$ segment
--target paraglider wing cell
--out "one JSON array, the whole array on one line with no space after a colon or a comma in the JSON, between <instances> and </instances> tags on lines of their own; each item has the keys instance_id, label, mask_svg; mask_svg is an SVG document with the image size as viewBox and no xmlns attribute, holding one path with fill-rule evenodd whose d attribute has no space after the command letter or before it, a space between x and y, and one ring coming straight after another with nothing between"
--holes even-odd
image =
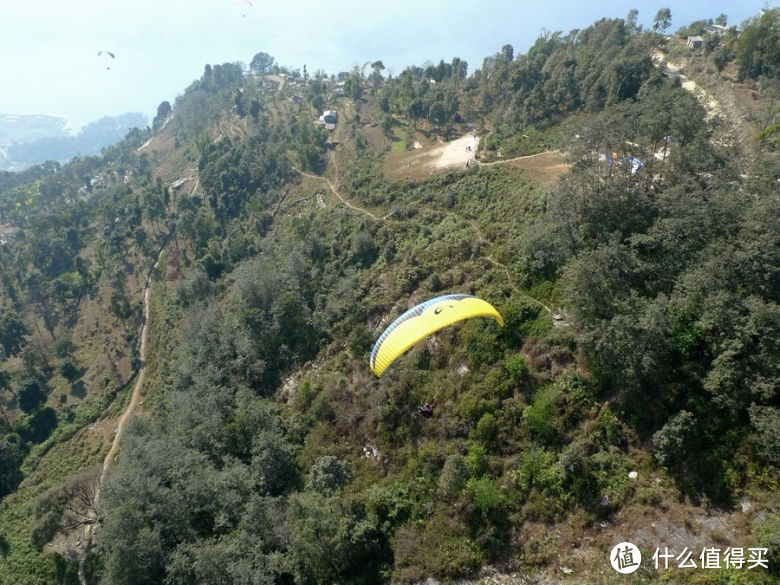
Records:
<instances>
[{"instance_id":1,"label":"paraglider wing cell","mask_svg":"<svg viewBox=\"0 0 780 585\"><path fill-rule=\"evenodd\" d=\"M372 350L370 360L370 368L379 377L393 361L418 342L433 333L456 322L474 317L482 316L493 317L503 327L503 319L496 309L489 303L471 295L461 294L451 294L438 297L424 302L408 310L394 321L382 334L376 342Z\"/></svg>"}]
</instances>

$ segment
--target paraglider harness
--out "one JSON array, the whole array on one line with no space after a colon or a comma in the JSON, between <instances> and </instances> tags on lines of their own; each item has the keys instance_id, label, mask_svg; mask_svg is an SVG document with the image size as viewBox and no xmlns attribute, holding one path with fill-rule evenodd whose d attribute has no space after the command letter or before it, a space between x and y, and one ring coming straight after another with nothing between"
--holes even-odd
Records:
<instances>
[{"instance_id":1,"label":"paraglider harness","mask_svg":"<svg viewBox=\"0 0 780 585\"><path fill-rule=\"evenodd\" d=\"M436 398L435 396L432 403L426 403L418 407L421 415L425 418L432 418L433 414L433 410L436 405Z\"/></svg>"}]
</instances>

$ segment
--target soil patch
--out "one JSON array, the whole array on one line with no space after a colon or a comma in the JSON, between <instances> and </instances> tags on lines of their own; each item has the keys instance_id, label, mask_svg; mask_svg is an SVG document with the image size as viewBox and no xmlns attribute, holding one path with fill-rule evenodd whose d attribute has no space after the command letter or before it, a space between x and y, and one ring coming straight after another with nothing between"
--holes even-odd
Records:
<instances>
[{"instance_id":1,"label":"soil patch","mask_svg":"<svg viewBox=\"0 0 780 585\"><path fill-rule=\"evenodd\" d=\"M389 179L420 179L435 174L457 169L467 170L466 163L473 164L475 152L479 141L471 132L459 138L449 142L436 144L431 146L423 146L413 152L392 153L387 158L385 172Z\"/></svg>"}]
</instances>

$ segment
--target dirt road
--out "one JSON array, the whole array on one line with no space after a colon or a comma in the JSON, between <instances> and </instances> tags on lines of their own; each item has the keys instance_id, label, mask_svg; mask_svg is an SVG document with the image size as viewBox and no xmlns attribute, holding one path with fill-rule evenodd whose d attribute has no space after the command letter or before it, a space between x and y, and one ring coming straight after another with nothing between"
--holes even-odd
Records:
<instances>
[{"instance_id":1,"label":"dirt road","mask_svg":"<svg viewBox=\"0 0 780 585\"><path fill-rule=\"evenodd\" d=\"M369 211L360 207L358 207L349 202L346 198L342 196L335 186L328 178L304 172L297 168L293 167L294 170L303 176L313 179L322 180L327 183L331 191L346 207L364 214L375 220L381 219ZM318 196L318 204L319 202L322 196ZM325 207L324 200L321 207Z\"/></svg>"},{"instance_id":2,"label":"dirt road","mask_svg":"<svg viewBox=\"0 0 780 585\"><path fill-rule=\"evenodd\" d=\"M130 402L118 422L113 441L110 449L104 460L94 498L93 510L99 510L100 493L111 466L118 454L123 434L130 419L135 412L141 400L142 391L145 378L145 363L148 338L149 306L152 277L165 248L165 244L163 244L156 260L146 279L143 295L144 302L143 309L143 323L141 329L139 355L140 364L137 377L132 392ZM87 585L85 569L85 562L92 544L94 533L93 528L97 524L93 523L86 526L83 541L83 549L79 560L78 577L81 585Z\"/></svg>"},{"instance_id":3,"label":"dirt road","mask_svg":"<svg viewBox=\"0 0 780 585\"><path fill-rule=\"evenodd\" d=\"M654 51L652 57L654 63L660 67L663 67L664 71L667 76L679 79L683 88L693 94L707 112L707 121L723 116L723 110L718 100L694 81L682 74L682 65L668 61L660 51Z\"/></svg>"}]
</instances>

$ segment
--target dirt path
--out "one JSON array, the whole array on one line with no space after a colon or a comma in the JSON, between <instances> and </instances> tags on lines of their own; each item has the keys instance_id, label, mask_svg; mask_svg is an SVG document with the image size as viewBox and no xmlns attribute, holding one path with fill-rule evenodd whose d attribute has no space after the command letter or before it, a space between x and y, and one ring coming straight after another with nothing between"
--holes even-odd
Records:
<instances>
[{"instance_id":1,"label":"dirt path","mask_svg":"<svg viewBox=\"0 0 780 585\"><path fill-rule=\"evenodd\" d=\"M141 365L133 389L130 402L119 420L111 448L105 458L102 467L100 482L101 487L107 475L109 468L114 461L118 453L123 433L131 417L134 413L140 401L141 396L141 392L145 378L145 364L146 350L148 335L148 325L151 273L145 285L144 296L144 314L139 355ZM154 266L156 269L157 261ZM99 498L99 491L97 498Z\"/></svg>"},{"instance_id":2,"label":"dirt path","mask_svg":"<svg viewBox=\"0 0 780 585\"><path fill-rule=\"evenodd\" d=\"M665 56L659 51L654 51L652 55L653 62L660 67L663 67L664 72L667 76L679 79L682 87L694 95L699 102L705 109L707 113L707 121L709 122L718 117L724 117L724 111L719 101L706 90L687 77L681 72L684 66L666 60Z\"/></svg>"},{"instance_id":3,"label":"dirt path","mask_svg":"<svg viewBox=\"0 0 780 585\"><path fill-rule=\"evenodd\" d=\"M512 278L508 267L491 256L486 254L485 259L497 266L503 268L509 283L513 290L544 308L553 318L556 326L559 326L562 321L561 317L545 304L521 291L515 284ZM375 220L383 221L392 216L394 212L391 212L381 218L366 210L355 206L348 202L338 191L333 184L328 178L307 173L293 167L300 175L310 178L326 181L330 189L343 204L352 209L363 213ZM550 152L523 157L519 157L485 164L499 164L508 163L519 160L528 159L545 155L549 156ZM490 243L480 232L476 221L471 221L471 226L475 231L479 240L489 244ZM466 140L460 139L461 143L458 147L457 152L459 153L462 146L465 151ZM319 208L320 196L318 195L317 199ZM463 138L474 138L469 135ZM557 157L560 153L554 151Z\"/></svg>"},{"instance_id":4,"label":"dirt path","mask_svg":"<svg viewBox=\"0 0 780 585\"><path fill-rule=\"evenodd\" d=\"M334 185L328 178L304 172L294 167L293 168L294 170L303 176L314 179L326 181L331 191L346 207L362 213L370 217L374 220L379 220L381 219L369 211L351 204L346 198L341 195Z\"/></svg>"},{"instance_id":5,"label":"dirt path","mask_svg":"<svg viewBox=\"0 0 780 585\"><path fill-rule=\"evenodd\" d=\"M527 298L541 306L557 321L557 316L550 307L525 293L514 283L509 270L507 266L494 258L492 255L485 255L484 258L494 265L503 268L509 283L513 290L524 297ZM479 241L488 244L492 243L480 232L477 220L471 220L469 223L475 232Z\"/></svg>"},{"instance_id":6,"label":"dirt path","mask_svg":"<svg viewBox=\"0 0 780 585\"><path fill-rule=\"evenodd\" d=\"M152 277L165 248L163 243L157 258L148 275L145 283L143 297L144 301L143 316L143 323L141 329L139 353L140 364L137 377L132 392L130 402L118 422L113 441L110 449L104 460L94 498L93 510L99 510L100 493L111 466L118 454L123 434L128 423L141 401L141 394L145 378L145 365L148 336L149 306ZM95 522L85 528L83 551L79 560L78 577L81 585L87 585L85 569L85 562L93 540Z\"/></svg>"},{"instance_id":7,"label":"dirt path","mask_svg":"<svg viewBox=\"0 0 780 585\"><path fill-rule=\"evenodd\" d=\"M719 91L717 96L711 91L682 74L683 67L681 63L667 61L664 54L657 50L652 53L653 62L664 71L665 75L674 78L679 79L682 87L693 95L706 111L706 121L715 130L711 139L713 143L728 150L736 157L743 173L749 174L754 159L746 153L751 152L751 142L752 134L746 126L747 115L736 103L737 98L734 89Z\"/></svg>"},{"instance_id":8,"label":"dirt path","mask_svg":"<svg viewBox=\"0 0 780 585\"><path fill-rule=\"evenodd\" d=\"M522 161L530 161L539 158L548 158L552 156L558 158L563 154L557 150L552 150L550 151L545 151L531 155L520 156L508 159L496 160L496 161L480 163L480 166L490 166L510 163Z\"/></svg>"}]
</instances>

